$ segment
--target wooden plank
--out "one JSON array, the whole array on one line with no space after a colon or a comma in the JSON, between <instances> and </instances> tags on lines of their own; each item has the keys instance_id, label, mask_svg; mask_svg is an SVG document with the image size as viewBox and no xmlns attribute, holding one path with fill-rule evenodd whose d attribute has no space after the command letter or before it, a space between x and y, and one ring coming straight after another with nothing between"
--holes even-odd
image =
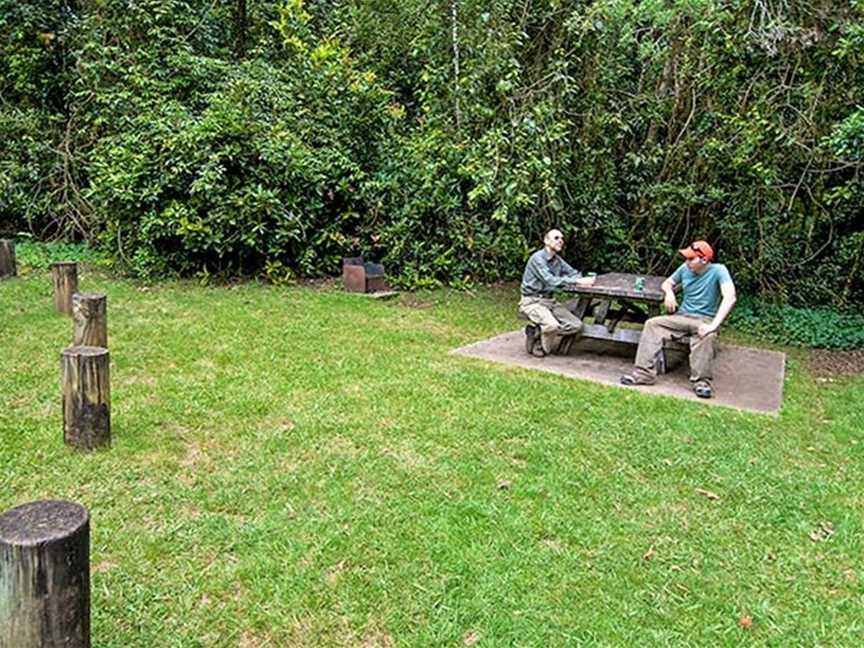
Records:
<instances>
[{"instance_id":1,"label":"wooden plank","mask_svg":"<svg viewBox=\"0 0 864 648\"><path fill-rule=\"evenodd\" d=\"M661 285L665 278L660 276L622 273L608 273L597 276L593 285L589 286L574 285L566 287L564 291L600 297L619 297L631 299L642 302L663 302L664 296ZM640 291L635 288L637 278L644 278L644 288Z\"/></svg>"},{"instance_id":2,"label":"wooden plank","mask_svg":"<svg viewBox=\"0 0 864 648\"><path fill-rule=\"evenodd\" d=\"M595 306L593 311L594 324L603 324L608 314L611 304L611 300L600 300Z\"/></svg>"},{"instance_id":3,"label":"wooden plank","mask_svg":"<svg viewBox=\"0 0 864 648\"><path fill-rule=\"evenodd\" d=\"M628 313L626 309L620 309L618 310L610 311L607 316L607 320L605 323L607 330L611 333L615 330L617 326Z\"/></svg>"},{"instance_id":4,"label":"wooden plank","mask_svg":"<svg viewBox=\"0 0 864 648\"><path fill-rule=\"evenodd\" d=\"M622 298L617 300L626 311L623 321L629 321L643 323L648 319L648 314L653 310L659 310L658 305L654 302L635 302L631 300Z\"/></svg>"},{"instance_id":5,"label":"wooden plank","mask_svg":"<svg viewBox=\"0 0 864 648\"><path fill-rule=\"evenodd\" d=\"M581 320L585 317L587 309L592 301L590 297L579 297L576 305L572 312L577 317Z\"/></svg>"},{"instance_id":6,"label":"wooden plank","mask_svg":"<svg viewBox=\"0 0 864 648\"><path fill-rule=\"evenodd\" d=\"M613 332L609 332L605 326L601 324L584 324L582 332L582 336L587 338L605 340L637 345L641 336L641 330L637 329L623 328L614 330Z\"/></svg>"}]
</instances>

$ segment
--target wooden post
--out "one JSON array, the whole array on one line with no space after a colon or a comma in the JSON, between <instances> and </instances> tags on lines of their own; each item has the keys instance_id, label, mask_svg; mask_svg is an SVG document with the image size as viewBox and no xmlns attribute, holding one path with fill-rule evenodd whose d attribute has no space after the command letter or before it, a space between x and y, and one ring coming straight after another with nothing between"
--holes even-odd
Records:
<instances>
[{"instance_id":1,"label":"wooden post","mask_svg":"<svg viewBox=\"0 0 864 648\"><path fill-rule=\"evenodd\" d=\"M16 276L17 273L14 241L5 239L0 239L0 278L8 276Z\"/></svg>"},{"instance_id":2,"label":"wooden post","mask_svg":"<svg viewBox=\"0 0 864 648\"><path fill-rule=\"evenodd\" d=\"M78 291L77 263L72 262L60 262L51 264L52 275L54 291L54 304L57 311L63 313L70 315L72 314L72 295Z\"/></svg>"},{"instance_id":3,"label":"wooden post","mask_svg":"<svg viewBox=\"0 0 864 648\"><path fill-rule=\"evenodd\" d=\"M99 293L74 293L73 298L73 304L72 313L74 325L73 346L87 346L107 348L107 320L106 295Z\"/></svg>"},{"instance_id":4,"label":"wooden post","mask_svg":"<svg viewBox=\"0 0 864 648\"><path fill-rule=\"evenodd\" d=\"M106 348L87 346L71 346L62 352L62 395L64 422L64 439L66 444L85 449L91 449L110 444L110 399L109 352Z\"/></svg>"},{"instance_id":5,"label":"wooden post","mask_svg":"<svg viewBox=\"0 0 864 648\"><path fill-rule=\"evenodd\" d=\"M89 513L81 504L63 501L38 501L19 506L0 515L0 646L12 648L90 648L90 577L89 554Z\"/></svg>"}]
</instances>

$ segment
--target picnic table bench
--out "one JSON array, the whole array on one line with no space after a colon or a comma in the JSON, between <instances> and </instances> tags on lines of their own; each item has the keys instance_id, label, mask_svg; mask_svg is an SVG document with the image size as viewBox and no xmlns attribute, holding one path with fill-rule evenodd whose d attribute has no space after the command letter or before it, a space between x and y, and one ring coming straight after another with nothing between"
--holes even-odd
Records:
<instances>
[{"instance_id":1,"label":"picnic table bench","mask_svg":"<svg viewBox=\"0 0 864 648\"><path fill-rule=\"evenodd\" d=\"M574 294L577 302L573 313L583 321L582 337L610 341L638 346L642 328L618 327L623 322L642 324L649 318L660 314L664 298L661 286L666 277L625 273L607 273L596 276L594 284L590 286L572 285L564 288L564 292ZM686 356L689 352L689 345L687 340L665 342L663 352L658 360L658 373L665 373L669 365L668 351ZM592 317L593 323L584 322L585 317Z\"/></svg>"}]
</instances>

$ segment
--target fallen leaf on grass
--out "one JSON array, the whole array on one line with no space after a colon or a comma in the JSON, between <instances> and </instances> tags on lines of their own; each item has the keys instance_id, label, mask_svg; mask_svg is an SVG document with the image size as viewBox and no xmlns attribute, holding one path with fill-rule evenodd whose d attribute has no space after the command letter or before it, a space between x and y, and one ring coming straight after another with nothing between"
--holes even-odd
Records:
<instances>
[{"instance_id":1,"label":"fallen leaf on grass","mask_svg":"<svg viewBox=\"0 0 864 648\"><path fill-rule=\"evenodd\" d=\"M104 573L109 571L118 565L113 562L105 560L98 563L93 566L92 571L96 573Z\"/></svg>"},{"instance_id":2,"label":"fallen leaf on grass","mask_svg":"<svg viewBox=\"0 0 864 648\"><path fill-rule=\"evenodd\" d=\"M467 631L463 637L463 644L466 646L472 646L478 643L480 639L479 633L475 631Z\"/></svg>"},{"instance_id":3,"label":"fallen leaf on grass","mask_svg":"<svg viewBox=\"0 0 864 648\"><path fill-rule=\"evenodd\" d=\"M656 553L654 547L654 545L651 545L647 551L643 554L642 559L646 561L651 559Z\"/></svg>"},{"instance_id":4,"label":"fallen leaf on grass","mask_svg":"<svg viewBox=\"0 0 864 648\"><path fill-rule=\"evenodd\" d=\"M713 492L705 489L699 488L695 488L696 493L703 495L710 500L719 500L720 496Z\"/></svg>"},{"instance_id":5,"label":"fallen leaf on grass","mask_svg":"<svg viewBox=\"0 0 864 648\"><path fill-rule=\"evenodd\" d=\"M813 542L822 542L828 540L834 533L833 525L829 522L823 522L813 531L808 535Z\"/></svg>"}]
</instances>

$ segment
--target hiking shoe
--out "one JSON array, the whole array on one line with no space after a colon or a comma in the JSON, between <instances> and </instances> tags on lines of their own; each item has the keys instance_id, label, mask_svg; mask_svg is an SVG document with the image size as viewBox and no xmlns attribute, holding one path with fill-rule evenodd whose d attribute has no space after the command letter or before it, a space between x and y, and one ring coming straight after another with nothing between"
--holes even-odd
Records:
<instances>
[{"instance_id":1,"label":"hiking shoe","mask_svg":"<svg viewBox=\"0 0 864 648\"><path fill-rule=\"evenodd\" d=\"M713 390L711 384L706 381L697 381L693 386L693 390L696 395L701 398L711 398L713 395Z\"/></svg>"},{"instance_id":2,"label":"hiking shoe","mask_svg":"<svg viewBox=\"0 0 864 648\"><path fill-rule=\"evenodd\" d=\"M630 386L645 385L653 385L655 381L648 380L637 376L633 374L625 374L621 376L620 381L621 384Z\"/></svg>"},{"instance_id":3,"label":"hiking shoe","mask_svg":"<svg viewBox=\"0 0 864 648\"><path fill-rule=\"evenodd\" d=\"M539 330L535 325L530 324L525 327L525 349L527 354L531 355L535 355L534 352L535 347L539 341Z\"/></svg>"}]
</instances>

